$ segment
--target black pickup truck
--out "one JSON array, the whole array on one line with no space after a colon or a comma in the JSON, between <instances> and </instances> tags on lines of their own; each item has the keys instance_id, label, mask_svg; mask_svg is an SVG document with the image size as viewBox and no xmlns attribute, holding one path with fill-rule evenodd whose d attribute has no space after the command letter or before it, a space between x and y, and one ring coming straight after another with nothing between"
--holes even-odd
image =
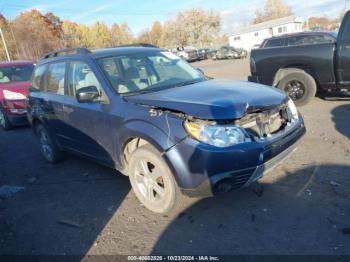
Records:
<instances>
[{"instance_id":1,"label":"black pickup truck","mask_svg":"<svg viewBox=\"0 0 350 262\"><path fill-rule=\"evenodd\" d=\"M303 105L308 102L315 96L316 92L350 95L350 10L345 15L339 31L337 35L316 32L308 33L302 33L272 38L264 41L260 48L252 50L250 64L251 70L251 74L248 78L249 81L256 82L277 87L285 91L294 100L297 105Z\"/></svg>"}]
</instances>

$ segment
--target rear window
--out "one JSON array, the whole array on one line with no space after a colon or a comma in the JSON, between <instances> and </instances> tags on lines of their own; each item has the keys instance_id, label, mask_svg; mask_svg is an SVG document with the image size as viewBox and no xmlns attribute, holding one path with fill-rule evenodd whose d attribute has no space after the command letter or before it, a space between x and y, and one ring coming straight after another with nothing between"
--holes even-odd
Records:
<instances>
[{"instance_id":1,"label":"rear window","mask_svg":"<svg viewBox=\"0 0 350 262\"><path fill-rule=\"evenodd\" d=\"M0 67L0 84L3 83L8 83L24 81L29 81L32 74L33 68L34 70L34 65L32 64L27 64L29 65L24 65L8 66Z\"/></svg>"},{"instance_id":2,"label":"rear window","mask_svg":"<svg viewBox=\"0 0 350 262\"><path fill-rule=\"evenodd\" d=\"M276 47L280 47L284 46L284 38L276 38L278 39L273 39L267 40L264 46L265 48Z\"/></svg>"}]
</instances>

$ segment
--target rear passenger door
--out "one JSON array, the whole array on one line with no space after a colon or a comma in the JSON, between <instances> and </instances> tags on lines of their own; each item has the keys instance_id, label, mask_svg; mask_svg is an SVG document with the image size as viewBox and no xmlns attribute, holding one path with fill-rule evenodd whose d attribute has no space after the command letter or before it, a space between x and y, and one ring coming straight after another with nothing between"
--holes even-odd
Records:
<instances>
[{"instance_id":1,"label":"rear passenger door","mask_svg":"<svg viewBox=\"0 0 350 262\"><path fill-rule=\"evenodd\" d=\"M337 69L336 67L337 75L337 79L340 85L348 87L350 87L350 12L348 12L344 18L338 35L337 44Z\"/></svg>"},{"instance_id":2,"label":"rear passenger door","mask_svg":"<svg viewBox=\"0 0 350 262\"><path fill-rule=\"evenodd\" d=\"M57 140L59 138L64 125L64 118L61 101L64 100L65 76L65 71L66 63L62 61L41 65L34 72L31 91L39 90L42 92L32 92L29 103L31 104L31 109L44 123L56 136Z\"/></svg>"},{"instance_id":3,"label":"rear passenger door","mask_svg":"<svg viewBox=\"0 0 350 262\"><path fill-rule=\"evenodd\" d=\"M65 136L65 147L70 149L76 152L92 158L107 165L113 166L113 162L111 154L113 151L113 144L111 140L106 144L106 139L112 139L111 117L109 113L110 105L102 102L102 98L106 98L106 95L99 80L88 63L83 61L69 61L67 68L67 81L66 98L63 104L63 110L65 122L68 127ZM76 92L80 87L95 86L100 92L100 98L91 103L79 103L76 98Z\"/></svg>"}]
</instances>

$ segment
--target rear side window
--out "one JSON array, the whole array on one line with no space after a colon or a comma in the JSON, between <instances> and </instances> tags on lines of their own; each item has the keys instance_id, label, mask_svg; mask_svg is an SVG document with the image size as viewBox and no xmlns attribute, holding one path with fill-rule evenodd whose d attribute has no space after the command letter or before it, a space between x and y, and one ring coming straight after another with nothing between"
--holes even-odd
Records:
<instances>
[{"instance_id":1,"label":"rear side window","mask_svg":"<svg viewBox=\"0 0 350 262\"><path fill-rule=\"evenodd\" d=\"M332 37L323 35L308 35L306 36L296 36L288 38L288 45L290 46L301 45L320 44L326 43L330 43L334 42L334 39Z\"/></svg>"},{"instance_id":2,"label":"rear side window","mask_svg":"<svg viewBox=\"0 0 350 262\"><path fill-rule=\"evenodd\" d=\"M284 38L279 38L275 39L267 40L265 46L264 46L265 48L276 47L280 47L284 46Z\"/></svg>"},{"instance_id":3,"label":"rear side window","mask_svg":"<svg viewBox=\"0 0 350 262\"><path fill-rule=\"evenodd\" d=\"M306 36L292 36L294 37L289 37L288 40L288 44L289 46L302 45L304 44Z\"/></svg>"},{"instance_id":4,"label":"rear side window","mask_svg":"<svg viewBox=\"0 0 350 262\"><path fill-rule=\"evenodd\" d=\"M31 87L35 89L43 91L44 90L43 79L47 66L48 65L41 65L37 67L36 67L32 77L31 83Z\"/></svg>"},{"instance_id":5,"label":"rear side window","mask_svg":"<svg viewBox=\"0 0 350 262\"><path fill-rule=\"evenodd\" d=\"M49 65L46 74L46 91L51 93L55 93L60 95L64 95L64 88L65 70L66 64L65 62L61 62L59 63L54 63Z\"/></svg>"}]
</instances>

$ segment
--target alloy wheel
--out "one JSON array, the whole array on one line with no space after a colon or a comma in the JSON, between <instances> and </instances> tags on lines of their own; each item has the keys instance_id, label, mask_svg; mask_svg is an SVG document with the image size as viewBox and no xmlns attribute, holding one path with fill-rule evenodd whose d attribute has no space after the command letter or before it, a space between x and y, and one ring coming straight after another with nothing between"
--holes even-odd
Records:
<instances>
[{"instance_id":1,"label":"alloy wheel","mask_svg":"<svg viewBox=\"0 0 350 262\"><path fill-rule=\"evenodd\" d=\"M139 191L146 200L152 203L155 203L160 201L164 198L165 194L165 186L164 181L159 168L149 161L145 159L140 159L137 164L134 173L136 185Z\"/></svg>"},{"instance_id":2,"label":"alloy wheel","mask_svg":"<svg viewBox=\"0 0 350 262\"><path fill-rule=\"evenodd\" d=\"M41 150L44 155L48 160L52 160L53 158L53 150L51 145L49 139L47 132L45 130L41 130L40 135L40 140Z\"/></svg>"},{"instance_id":3,"label":"alloy wheel","mask_svg":"<svg viewBox=\"0 0 350 262\"><path fill-rule=\"evenodd\" d=\"M293 81L289 81L286 85L285 90L289 96L292 100L296 101L300 99L305 95L306 89L304 84L300 81L296 80L291 80Z\"/></svg>"}]
</instances>

